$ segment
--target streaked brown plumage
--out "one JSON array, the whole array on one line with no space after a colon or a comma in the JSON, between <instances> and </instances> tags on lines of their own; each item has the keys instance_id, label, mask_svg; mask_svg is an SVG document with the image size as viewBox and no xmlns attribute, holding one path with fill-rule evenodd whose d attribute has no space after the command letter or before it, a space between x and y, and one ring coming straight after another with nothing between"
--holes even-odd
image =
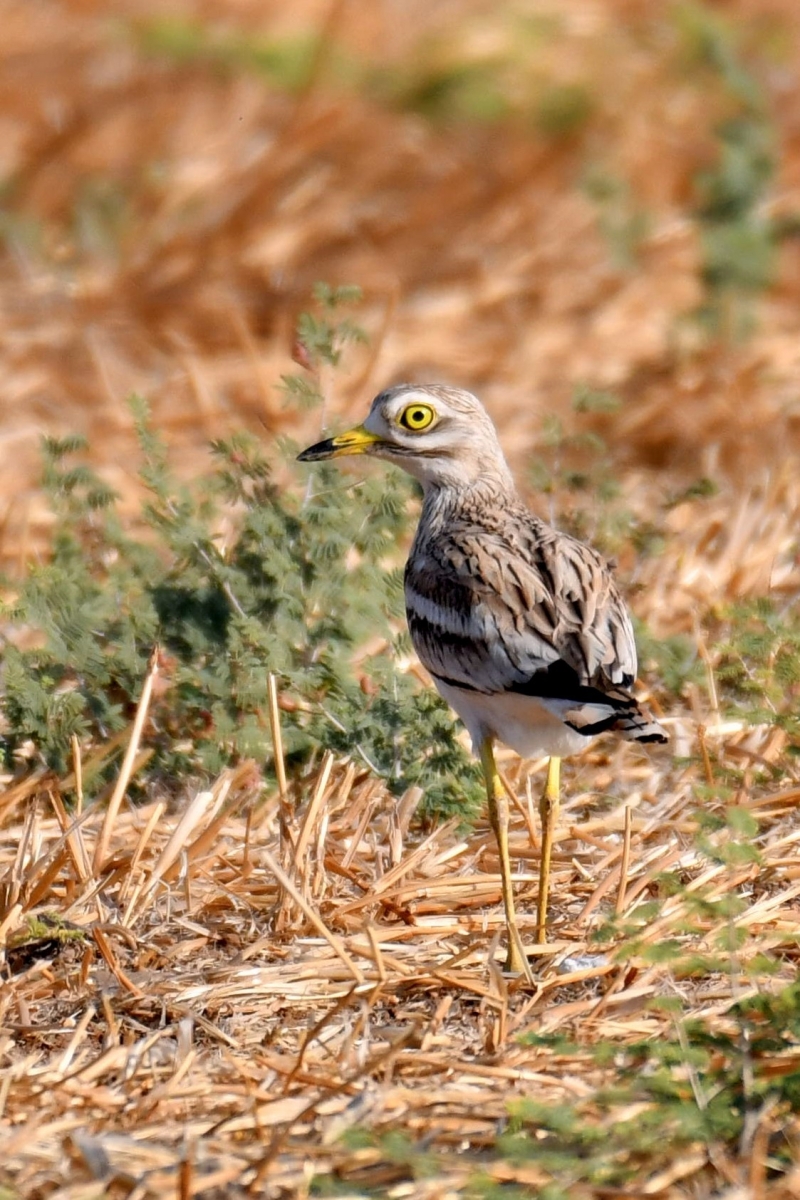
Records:
<instances>
[{"instance_id":1,"label":"streaked brown plumage","mask_svg":"<svg viewBox=\"0 0 800 1200\"><path fill-rule=\"evenodd\" d=\"M644 740L650 724L629 692L636 673L636 653L630 621L607 564L594 551L533 517L512 493L494 491L486 498L480 491L443 496L429 491L405 573L408 622L418 656L437 681L483 695L508 694L559 702L559 714L569 727L586 735L612 728ZM520 748L495 727L491 733L527 754L548 753L547 740ZM575 702L567 712L561 713L562 701ZM536 732L531 728L527 742L536 743ZM604 716L596 712L598 705L609 709Z\"/></svg>"},{"instance_id":2,"label":"streaked brown plumage","mask_svg":"<svg viewBox=\"0 0 800 1200\"><path fill-rule=\"evenodd\" d=\"M666 742L666 734L631 694L637 666L632 624L607 563L591 548L546 524L527 509L517 493L492 423L479 401L468 392L436 385L399 385L376 396L365 425L310 448L300 456L304 461L362 452L397 463L421 481L424 491L423 509L405 572L406 609L413 644L437 687L465 722L484 767L491 822L498 840L509 937L508 968L529 973L515 918L508 856L506 803L494 765L492 745L495 738L524 755L550 755L550 768L542 804L543 845L537 929L544 939L551 844L558 802L560 756L576 753L596 735L608 731L642 742Z\"/></svg>"}]
</instances>

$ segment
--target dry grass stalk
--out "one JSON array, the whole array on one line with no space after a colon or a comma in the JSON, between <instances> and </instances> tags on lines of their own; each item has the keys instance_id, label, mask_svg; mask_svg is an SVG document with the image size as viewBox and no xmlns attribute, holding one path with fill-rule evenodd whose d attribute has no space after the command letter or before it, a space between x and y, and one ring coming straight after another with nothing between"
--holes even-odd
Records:
<instances>
[{"instance_id":1,"label":"dry grass stalk","mask_svg":"<svg viewBox=\"0 0 800 1200\"><path fill-rule=\"evenodd\" d=\"M331 763L308 780L292 833L294 844L313 848L326 827L323 899L311 902L301 861L296 882L281 868L278 806L268 822L251 823L246 875L243 803L254 793L252 766L224 775L183 814L170 814L160 800L135 812L119 811L114 831L116 869L82 876L83 860L67 848L70 826L35 803L21 822L12 805L0 830L0 871L21 897L4 913L3 931L17 933L31 895L50 913L64 912L90 933L98 955L73 960L66 946L43 970L35 965L8 980L4 995L26 1030L1 1078L8 1125L0 1124L0 1153L22 1188L45 1186L67 1144L95 1113L92 1138L72 1161L77 1178L89 1181L97 1155L104 1155L118 1178L145 1189L144 1170L178 1184L185 1136L202 1146L202 1173L244 1186L259 1176L268 1190L300 1186L309 1161L315 1171L363 1172L378 1187L386 1158L347 1149L340 1136L355 1120L390 1130L398 1121L447 1155L454 1136L490 1144L510 1098L530 1091L553 1102L589 1096L603 1078L598 1069L565 1072L558 1055L516 1042L529 1029L625 1043L669 1032L670 1014L648 1007L651 998L681 992L686 1014L724 1023L730 1003L753 989L747 980L726 973L676 981L668 965L576 963L603 906L603 877L629 881L623 904L628 917L666 862L680 863L690 888L721 897L735 887L749 900L736 922L748 933L738 955L741 963L795 929L800 880L792 878L796 787L771 788L747 797L762 830L763 869L698 863L686 843L689 815L673 798L686 767L643 800L594 823L606 836L585 836L577 815L586 798L576 789L567 800L555 876L553 940L536 959L539 982L534 994L501 979L492 963L503 913L484 829L454 841L452 826L421 837L409 829L401 861L379 875L380 851L396 824L395 803L379 786L361 783L351 764ZM700 1171L692 1154L640 1181L641 1194L663 1194ZM672 896L642 935L648 945L671 935L685 915L680 898ZM265 930L263 920L285 888L295 909L292 933ZM625 747L616 762L620 790L640 786L641 756ZM13 1122L30 1104L36 1088L38 1116L22 1151ZM535 893L522 875L520 904L523 926L533 933ZM97 837L105 815L89 808L80 819L83 839ZM498 1161L491 1170L522 1187L528 1168ZM514 850L528 849L527 823L515 817ZM467 1177L456 1154L447 1169L448 1187ZM116 1130L122 1105L139 1152ZM750 1163L764 1152L760 1125L750 1141ZM759 985L773 988L794 976L789 960L778 976ZM401 899L414 916L409 925L386 902ZM107 925L105 909L121 904L122 926ZM720 924L709 921L696 946L713 941ZM524 791L524 771L508 771L509 786ZM264 1163L264 1137L281 1147ZM629 867L620 871L627 838Z\"/></svg>"},{"instance_id":2,"label":"dry grass stalk","mask_svg":"<svg viewBox=\"0 0 800 1200\"><path fill-rule=\"evenodd\" d=\"M619 880L615 911L618 914L623 912L625 907L631 844L632 818L630 805L625 806L625 822L623 846L619 871Z\"/></svg>"},{"instance_id":3,"label":"dry grass stalk","mask_svg":"<svg viewBox=\"0 0 800 1200\"><path fill-rule=\"evenodd\" d=\"M154 683L159 669L159 650L156 646L151 654L129 740L118 778L108 804L105 819L96 844L93 864L96 872L101 869L106 859L114 825L126 790L132 774L147 716ZM78 769L76 768L76 783L78 778Z\"/></svg>"},{"instance_id":4,"label":"dry grass stalk","mask_svg":"<svg viewBox=\"0 0 800 1200\"><path fill-rule=\"evenodd\" d=\"M334 762L334 757L329 751L324 758L311 799L302 820L293 851L294 868L295 876L302 881L304 893L308 896L309 888L309 880L305 855L312 840L314 830L320 822L322 804L326 799L330 777Z\"/></svg>"},{"instance_id":5,"label":"dry grass stalk","mask_svg":"<svg viewBox=\"0 0 800 1200\"><path fill-rule=\"evenodd\" d=\"M80 743L77 735L73 734L71 740L74 776L75 780L76 814L80 817L83 807L83 774Z\"/></svg>"},{"instance_id":6,"label":"dry grass stalk","mask_svg":"<svg viewBox=\"0 0 800 1200\"><path fill-rule=\"evenodd\" d=\"M330 931L315 911L307 902L293 882L268 852L263 852L265 865L273 874L278 882L297 904L314 927L331 947L344 964L352 976L359 984L364 982L364 976L348 954L339 938Z\"/></svg>"},{"instance_id":7,"label":"dry grass stalk","mask_svg":"<svg viewBox=\"0 0 800 1200\"><path fill-rule=\"evenodd\" d=\"M76 819L71 822L64 805L60 793L56 788L47 793L66 838L66 843L79 879L83 884L89 878L91 870L89 856L82 837L80 808L76 807Z\"/></svg>"}]
</instances>

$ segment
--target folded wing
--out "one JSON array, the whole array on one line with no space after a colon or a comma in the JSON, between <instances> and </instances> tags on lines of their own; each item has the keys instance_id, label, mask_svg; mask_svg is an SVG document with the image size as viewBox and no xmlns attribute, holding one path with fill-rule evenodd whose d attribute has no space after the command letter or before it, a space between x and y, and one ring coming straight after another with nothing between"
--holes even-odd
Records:
<instances>
[{"instance_id":1,"label":"folded wing","mask_svg":"<svg viewBox=\"0 0 800 1200\"><path fill-rule=\"evenodd\" d=\"M630 693L638 665L631 621L607 563L595 551L526 514L522 523L517 512L505 528L491 531L450 528L447 537L417 548L406 570L406 602L410 632L419 657L434 678L450 686L484 694L513 693L539 698L560 715L568 726L590 737L610 728L637 740L667 740Z\"/></svg>"}]
</instances>

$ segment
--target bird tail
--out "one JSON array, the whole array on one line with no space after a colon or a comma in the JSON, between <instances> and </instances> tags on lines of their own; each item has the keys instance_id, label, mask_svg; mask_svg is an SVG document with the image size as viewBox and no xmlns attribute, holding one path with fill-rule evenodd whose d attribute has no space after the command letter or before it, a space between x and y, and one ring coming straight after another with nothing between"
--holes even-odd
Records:
<instances>
[{"instance_id":1,"label":"bird tail","mask_svg":"<svg viewBox=\"0 0 800 1200\"><path fill-rule=\"evenodd\" d=\"M587 736L594 736L603 732L614 732L628 740L652 744L668 742L669 738L666 732L647 709L643 706L625 688L617 687L598 695L599 699L576 707L566 713L563 719L570 727Z\"/></svg>"},{"instance_id":2,"label":"bird tail","mask_svg":"<svg viewBox=\"0 0 800 1200\"><path fill-rule=\"evenodd\" d=\"M621 715L613 727L624 739L644 743L667 743L669 739L665 730L643 706L636 701L630 710Z\"/></svg>"}]
</instances>

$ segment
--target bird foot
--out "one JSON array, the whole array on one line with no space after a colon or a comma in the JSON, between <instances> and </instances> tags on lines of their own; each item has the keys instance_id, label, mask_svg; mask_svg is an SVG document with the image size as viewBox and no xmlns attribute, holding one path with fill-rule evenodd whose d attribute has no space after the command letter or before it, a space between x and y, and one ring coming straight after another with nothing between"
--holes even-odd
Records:
<instances>
[{"instance_id":1,"label":"bird foot","mask_svg":"<svg viewBox=\"0 0 800 1200\"><path fill-rule=\"evenodd\" d=\"M533 983L533 976L529 962L518 934L510 936L508 950L504 970L508 973L522 975L528 982Z\"/></svg>"}]
</instances>

